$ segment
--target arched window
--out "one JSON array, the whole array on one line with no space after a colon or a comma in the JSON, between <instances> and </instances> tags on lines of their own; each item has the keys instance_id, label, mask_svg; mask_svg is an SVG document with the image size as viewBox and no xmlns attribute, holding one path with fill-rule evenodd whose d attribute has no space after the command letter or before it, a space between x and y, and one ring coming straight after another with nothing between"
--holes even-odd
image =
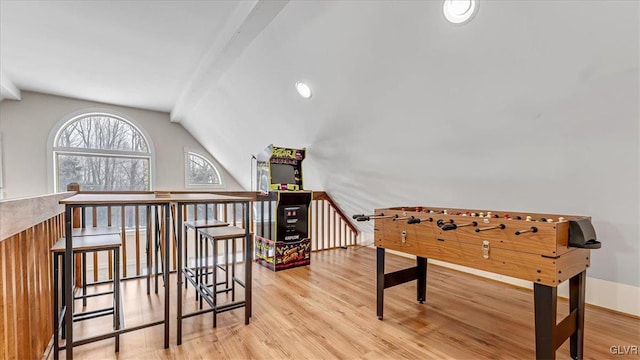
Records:
<instances>
[{"instance_id":1,"label":"arched window","mask_svg":"<svg viewBox=\"0 0 640 360\"><path fill-rule=\"evenodd\" d=\"M131 122L120 116L104 112L90 112L74 116L60 126L55 135L53 142L53 154L54 182L56 191L65 191L68 184L72 182L80 183L82 191L109 191L150 190L152 147L139 128Z\"/></svg>"},{"instance_id":2,"label":"arched window","mask_svg":"<svg viewBox=\"0 0 640 360\"><path fill-rule=\"evenodd\" d=\"M191 151L185 151L186 183L186 187L220 187L223 185L219 172L214 164L209 160L203 156Z\"/></svg>"}]
</instances>

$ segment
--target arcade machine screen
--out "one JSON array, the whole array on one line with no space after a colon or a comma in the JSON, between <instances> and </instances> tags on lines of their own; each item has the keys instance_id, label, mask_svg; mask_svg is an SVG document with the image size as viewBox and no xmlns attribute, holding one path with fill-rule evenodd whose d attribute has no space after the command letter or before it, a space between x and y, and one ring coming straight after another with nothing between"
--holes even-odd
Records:
<instances>
[{"instance_id":1,"label":"arcade machine screen","mask_svg":"<svg viewBox=\"0 0 640 360\"><path fill-rule=\"evenodd\" d=\"M297 184L297 181L294 166L286 164L277 164L271 163L271 184Z\"/></svg>"}]
</instances>

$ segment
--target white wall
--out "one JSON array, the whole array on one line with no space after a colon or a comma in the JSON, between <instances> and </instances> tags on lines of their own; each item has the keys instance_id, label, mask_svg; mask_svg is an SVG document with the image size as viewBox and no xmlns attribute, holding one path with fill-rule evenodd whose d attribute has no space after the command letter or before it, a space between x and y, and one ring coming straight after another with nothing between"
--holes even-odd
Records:
<instances>
[{"instance_id":1,"label":"white wall","mask_svg":"<svg viewBox=\"0 0 640 360\"><path fill-rule=\"evenodd\" d=\"M69 114L83 110L96 108L109 109L124 115L133 120L143 128L150 137L155 147L155 189L185 189L184 172L184 147L192 149L216 161L180 124L169 122L169 115L165 113L111 105L23 91L21 101L3 100L0 104L0 130L3 139L4 187L0 190L5 198L11 198L38 195L53 192L53 186L48 179L47 167L47 158L52 155L46 145L52 128L62 119ZM236 181L224 168L219 168L226 189L239 190L241 187Z\"/></svg>"},{"instance_id":2,"label":"white wall","mask_svg":"<svg viewBox=\"0 0 640 360\"><path fill-rule=\"evenodd\" d=\"M428 205L590 215L604 248L593 252L589 277L640 287L639 97L640 2L634 1L482 1L477 15L470 23L460 27L447 23L441 13L441 1L301 2L290 2L182 122L246 186L251 182L244 166L250 155L270 144L292 147L307 146L304 176L308 188L327 190L347 213L371 212L376 207ZM293 84L306 79L315 93L309 102L296 95ZM230 124L221 131L204 137L222 124ZM364 231L372 231L369 225L361 224Z\"/></svg>"}]
</instances>

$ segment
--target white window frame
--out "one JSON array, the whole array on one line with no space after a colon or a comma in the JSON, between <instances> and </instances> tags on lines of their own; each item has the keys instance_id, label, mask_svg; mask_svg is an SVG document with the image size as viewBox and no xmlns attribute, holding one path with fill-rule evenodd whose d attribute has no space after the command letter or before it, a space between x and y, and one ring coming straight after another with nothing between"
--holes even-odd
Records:
<instances>
[{"instance_id":1,"label":"white window frame","mask_svg":"<svg viewBox=\"0 0 640 360\"><path fill-rule=\"evenodd\" d=\"M185 189L220 189L225 187L224 183L224 179L220 170L220 165L213 159L208 156L197 150L188 148L184 148L184 179ZM189 156L192 154L198 156L202 158L210 164L216 172L220 183L218 184L190 184L189 181Z\"/></svg>"},{"instance_id":2,"label":"white window frame","mask_svg":"<svg viewBox=\"0 0 640 360\"><path fill-rule=\"evenodd\" d=\"M98 108L88 108L68 114L58 121L51 130L49 135L47 147L49 154L47 157L48 179L48 185L52 193L59 192L57 188L57 173L56 158L57 154L97 155L135 157L145 158L149 160L149 192L154 189L156 173L155 158L155 149L151 137L140 124L127 115L110 109ZM55 146L55 142L62 130L72 122L91 115L101 115L111 117L126 122L136 129L144 138L147 144L149 152L119 151L112 151L100 149L71 148L59 147Z\"/></svg>"}]
</instances>

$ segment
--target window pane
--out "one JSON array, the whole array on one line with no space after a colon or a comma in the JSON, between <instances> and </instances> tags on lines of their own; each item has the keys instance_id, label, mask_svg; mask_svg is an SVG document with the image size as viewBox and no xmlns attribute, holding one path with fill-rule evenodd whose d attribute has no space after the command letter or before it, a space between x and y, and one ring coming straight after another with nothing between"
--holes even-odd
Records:
<instances>
[{"instance_id":1,"label":"window pane","mask_svg":"<svg viewBox=\"0 0 640 360\"><path fill-rule=\"evenodd\" d=\"M194 153L189 153L188 178L189 185L205 185L220 184L219 176L217 171L211 163L206 159Z\"/></svg>"},{"instance_id":2,"label":"window pane","mask_svg":"<svg viewBox=\"0 0 640 360\"><path fill-rule=\"evenodd\" d=\"M115 157L88 155L62 154L56 154L57 166L57 175L58 191L65 191L68 184L72 182L76 182L80 184L83 191L113 191L117 190L121 191L134 190L149 190L149 158Z\"/></svg>"},{"instance_id":3,"label":"window pane","mask_svg":"<svg viewBox=\"0 0 640 360\"><path fill-rule=\"evenodd\" d=\"M124 120L104 115L93 114L76 120L67 125L58 135L56 142L56 147L71 147L85 149L100 149L118 151L126 151L149 152L148 146L146 141L142 134L132 125Z\"/></svg>"}]
</instances>

